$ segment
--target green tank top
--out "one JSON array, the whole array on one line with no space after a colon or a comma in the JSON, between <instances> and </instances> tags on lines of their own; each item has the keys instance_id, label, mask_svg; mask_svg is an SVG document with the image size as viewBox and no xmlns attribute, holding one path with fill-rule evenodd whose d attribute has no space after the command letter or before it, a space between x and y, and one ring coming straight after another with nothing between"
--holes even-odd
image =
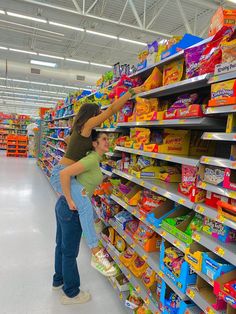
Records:
<instances>
[{"instance_id":1,"label":"green tank top","mask_svg":"<svg viewBox=\"0 0 236 314\"><path fill-rule=\"evenodd\" d=\"M74 130L71 135L70 139L66 152L64 156L67 158L72 160L76 162L81 159L85 157L87 153L88 152L92 150L92 140L91 136L87 137L82 136L78 131Z\"/></svg>"}]
</instances>

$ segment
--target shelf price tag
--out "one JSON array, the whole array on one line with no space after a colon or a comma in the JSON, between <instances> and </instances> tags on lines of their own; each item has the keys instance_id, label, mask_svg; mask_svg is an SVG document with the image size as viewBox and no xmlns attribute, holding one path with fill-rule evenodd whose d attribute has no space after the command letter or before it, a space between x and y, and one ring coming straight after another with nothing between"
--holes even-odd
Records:
<instances>
[{"instance_id":1,"label":"shelf price tag","mask_svg":"<svg viewBox=\"0 0 236 314\"><path fill-rule=\"evenodd\" d=\"M223 257L225 254L225 252L223 248L219 246L216 246L215 249L215 254L216 252L219 256Z\"/></svg>"},{"instance_id":2,"label":"shelf price tag","mask_svg":"<svg viewBox=\"0 0 236 314\"><path fill-rule=\"evenodd\" d=\"M162 230L160 233L160 235L164 237L165 235L166 237L166 231Z\"/></svg>"},{"instance_id":3,"label":"shelf price tag","mask_svg":"<svg viewBox=\"0 0 236 314\"><path fill-rule=\"evenodd\" d=\"M179 124L184 124L186 121L186 119L180 119L179 122Z\"/></svg>"},{"instance_id":4,"label":"shelf price tag","mask_svg":"<svg viewBox=\"0 0 236 314\"><path fill-rule=\"evenodd\" d=\"M153 186L151 190L154 192L158 192L158 187L154 186Z\"/></svg>"},{"instance_id":5,"label":"shelf price tag","mask_svg":"<svg viewBox=\"0 0 236 314\"><path fill-rule=\"evenodd\" d=\"M229 191L229 197L232 198L236 198L236 192L231 191L230 193Z\"/></svg>"},{"instance_id":6,"label":"shelf price tag","mask_svg":"<svg viewBox=\"0 0 236 314\"><path fill-rule=\"evenodd\" d=\"M200 184L200 188L201 188L205 189L207 185L205 182L200 182L199 186Z\"/></svg>"},{"instance_id":7,"label":"shelf price tag","mask_svg":"<svg viewBox=\"0 0 236 314\"><path fill-rule=\"evenodd\" d=\"M193 301L195 297L195 292L193 290L189 289L187 289L187 294Z\"/></svg>"},{"instance_id":8,"label":"shelf price tag","mask_svg":"<svg viewBox=\"0 0 236 314\"><path fill-rule=\"evenodd\" d=\"M125 233L123 236L123 239L127 239L127 235Z\"/></svg>"},{"instance_id":9,"label":"shelf price tag","mask_svg":"<svg viewBox=\"0 0 236 314\"><path fill-rule=\"evenodd\" d=\"M133 242L130 246L132 247L130 248L135 248L136 246L135 242L134 244Z\"/></svg>"},{"instance_id":10,"label":"shelf price tag","mask_svg":"<svg viewBox=\"0 0 236 314\"><path fill-rule=\"evenodd\" d=\"M152 153L151 156L151 158L155 158L157 154L156 153Z\"/></svg>"},{"instance_id":11,"label":"shelf price tag","mask_svg":"<svg viewBox=\"0 0 236 314\"><path fill-rule=\"evenodd\" d=\"M184 205L185 204L185 200L182 198L181 197L178 201L178 203Z\"/></svg>"},{"instance_id":12,"label":"shelf price tag","mask_svg":"<svg viewBox=\"0 0 236 314\"><path fill-rule=\"evenodd\" d=\"M206 309L206 313L209 314L215 314L216 313L212 308L208 307Z\"/></svg>"},{"instance_id":13,"label":"shelf price tag","mask_svg":"<svg viewBox=\"0 0 236 314\"><path fill-rule=\"evenodd\" d=\"M234 169L236 166L236 162L232 162L231 165Z\"/></svg>"},{"instance_id":14,"label":"shelf price tag","mask_svg":"<svg viewBox=\"0 0 236 314\"><path fill-rule=\"evenodd\" d=\"M199 242L201 240L201 236L199 234L193 233L192 237L195 241Z\"/></svg>"},{"instance_id":15,"label":"shelf price tag","mask_svg":"<svg viewBox=\"0 0 236 314\"><path fill-rule=\"evenodd\" d=\"M142 255L142 259L145 261L146 261L148 257L146 256L148 255Z\"/></svg>"},{"instance_id":16,"label":"shelf price tag","mask_svg":"<svg viewBox=\"0 0 236 314\"><path fill-rule=\"evenodd\" d=\"M208 163L210 160L211 159L207 157L203 157L205 158L202 158L202 162L204 163Z\"/></svg>"},{"instance_id":17,"label":"shelf price tag","mask_svg":"<svg viewBox=\"0 0 236 314\"><path fill-rule=\"evenodd\" d=\"M140 183L141 186L144 186L145 185L145 181L142 180Z\"/></svg>"},{"instance_id":18,"label":"shelf price tag","mask_svg":"<svg viewBox=\"0 0 236 314\"><path fill-rule=\"evenodd\" d=\"M205 137L205 138L210 139L214 138L213 137L213 134L211 133L207 133Z\"/></svg>"},{"instance_id":19,"label":"shelf price tag","mask_svg":"<svg viewBox=\"0 0 236 314\"><path fill-rule=\"evenodd\" d=\"M136 288L135 288L138 293L140 293L141 289L139 285L137 285Z\"/></svg>"},{"instance_id":20,"label":"shelf price tag","mask_svg":"<svg viewBox=\"0 0 236 314\"><path fill-rule=\"evenodd\" d=\"M145 219L142 215L139 219L142 221L146 220Z\"/></svg>"},{"instance_id":21,"label":"shelf price tag","mask_svg":"<svg viewBox=\"0 0 236 314\"><path fill-rule=\"evenodd\" d=\"M226 219L223 215L219 214L217 216L217 220L222 223L224 223Z\"/></svg>"},{"instance_id":22,"label":"shelf price tag","mask_svg":"<svg viewBox=\"0 0 236 314\"><path fill-rule=\"evenodd\" d=\"M180 241L176 240L174 240L173 244L178 248L180 248L181 244Z\"/></svg>"},{"instance_id":23,"label":"shelf price tag","mask_svg":"<svg viewBox=\"0 0 236 314\"><path fill-rule=\"evenodd\" d=\"M197 205L196 210L198 213L203 214L205 212L205 208L203 206L199 205Z\"/></svg>"},{"instance_id":24,"label":"shelf price tag","mask_svg":"<svg viewBox=\"0 0 236 314\"><path fill-rule=\"evenodd\" d=\"M135 208L132 213L133 215L137 215L137 210Z\"/></svg>"},{"instance_id":25,"label":"shelf price tag","mask_svg":"<svg viewBox=\"0 0 236 314\"><path fill-rule=\"evenodd\" d=\"M123 206L126 210L128 208L128 204L124 203L124 206Z\"/></svg>"},{"instance_id":26,"label":"shelf price tag","mask_svg":"<svg viewBox=\"0 0 236 314\"><path fill-rule=\"evenodd\" d=\"M144 301L148 306L150 303L150 301L148 297L146 297Z\"/></svg>"},{"instance_id":27,"label":"shelf price tag","mask_svg":"<svg viewBox=\"0 0 236 314\"><path fill-rule=\"evenodd\" d=\"M159 277L164 278L164 273L161 271L158 272Z\"/></svg>"},{"instance_id":28,"label":"shelf price tag","mask_svg":"<svg viewBox=\"0 0 236 314\"><path fill-rule=\"evenodd\" d=\"M121 292L120 295L120 300L123 300L123 296Z\"/></svg>"}]
</instances>

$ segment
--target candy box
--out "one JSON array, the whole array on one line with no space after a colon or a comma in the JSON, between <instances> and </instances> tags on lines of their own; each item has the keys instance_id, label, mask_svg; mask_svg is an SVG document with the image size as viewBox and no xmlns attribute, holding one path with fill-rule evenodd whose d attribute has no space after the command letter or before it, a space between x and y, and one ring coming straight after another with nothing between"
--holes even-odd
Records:
<instances>
[{"instance_id":1,"label":"candy box","mask_svg":"<svg viewBox=\"0 0 236 314\"><path fill-rule=\"evenodd\" d=\"M163 153L167 154L167 153L171 154L180 155L188 155L190 140L190 131L184 130L183 130L164 129L163 138L163 144L158 145L158 153Z\"/></svg>"},{"instance_id":2,"label":"candy box","mask_svg":"<svg viewBox=\"0 0 236 314\"><path fill-rule=\"evenodd\" d=\"M223 186L224 188L236 191L236 171L229 168L226 168L224 173L224 177Z\"/></svg>"},{"instance_id":3,"label":"candy box","mask_svg":"<svg viewBox=\"0 0 236 314\"><path fill-rule=\"evenodd\" d=\"M137 277L139 278L142 277L143 273L145 272L148 267L147 263L139 256L137 256L134 260L129 266L130 271Z\"/></svg>"},{"instance_id":4,"label":"candy box","mask_svg":"<svg viewBox=\"0 0 236 314\"><path fill-rule=\"evenodd\" d=\"M226 309L226 303L216 296L213 291L213 287L210 285L204 280L199 276L197 276L197 282L196 287L200 295L209 305L212 311L213 314L214 312L214 310L223 311Z\"/></svg>"},{"instance_id":5,"label":"candy box","mask_svg":"<svg viewBox=\"0 0 236 314\"><path fill-rule=\"evenodd\" d=\"M187 262L182 259L182 261L180 261L180 257L178 258L177 256L179 251L180 255L180 256L184 256L182 252L176 248L170 243L167 241L163 240L161 244L160 255L160 268L165 274L178 288L181 292L185 293L188 285L197 283L196 282L197 275L191 270L190 266ZM168 248L170 252L170 250L173 249L173 259L169 261L169 257L166 254ZM173 267L178 270L177 271L173 269L172 271L171 268ZM167 268L167 264L169 265Z\"/></svg>"},{"instance_id":6,"label":"candy box","mask_svg":"<svg viewBox=\"0 0 236 314\"><path fill-rule=\"evenodd\" d=\"M152 152L157 153L158 151L158 144L154 143L150 143L148 144L144 144L143 146L143 150L147 152Z\"/></svg>"},{"instance_id":7,"label":"candy box","mask_svg":"<svg viewBox=\"0 0 236 314\"><path fill-rule=\"evenodd\" d=\"M163 120L164 118L164 111L155 111L151 112L142 116L142 121L156 121Z\"/></svg>"},{"instance_id":8,"label":"candy box","mask_svg":"<svg viewBox=\"0 0 236 314\"><path fill-rule=\"evenodd\" d=\"M235 298L236 298L236 279L231 280L233 281L228 282L225 284L224 285L224 291L226 292Z\"/></svg>"},{"instance_id":9,"label":"candy box","mask_svg":"<svg viewBox=\"0 0 236 314\"><path fill-rule=\"evenodd\" d=\"M131 169L130 174L135 176L140 179L141 178L152 178L154 179L159 177L160 168L162 167L156 166L149 166L147 167L146 167L140 171L137 171L133 169Z\"/></svg>"},{"instance_id":10,"label":"candy box","mask_svg":"<svg viewBox=\"0 0 236 314\"><path fill-rule=\"evenodd\" d=\"M184 232L188 226L192 219L194 215L194 213L192 212L187 208L183 206L179 206L175 211L170 214L164 219L162 220L161 227L167 231L168 232L172 234L182 241L189 244L192 243L192 237L188 235L184 233ZM184 217L180 221L179 217Z\"/></svg>"},{"instance_id":11,"label":"candy box","mask_svg":"<svg viewBox=\"0 0 236 314\"><path fill-rule=\"evenodd\" d=\"M195 185L193 184L192 186L180 183L178 185L178 192L186 196L190 199L191 202L199 203L205 200L206 192L205 190L200 189Z\"/></svg>"},{"instance_id":12,"label":"candy box","mask_svg":"<svg viewBox=\"0 0 236 314\"><path fill-rule=\"evenodd\" d=\"M190 246L186 248L185 253L185 260L190 264L193 269L194 270L198 272L199 271L201 271L202 267L203 252L208 252L208 249L204 247L198 243L197 242L193 242Z\"/></svg>"},{"instance_id":13,"label":"candy box","mask_svg":"<svg viewBox=\"0 0 236 314\"><path fill-rule=\"evenodd\" d=\"M115 283L120 292L125 291L129 291L129 287L128 283L129 283L128 279L126 278L124 274L121 274L116 277L115 278Z\"/></svg>"},{"instance_id":14,"label":"candy box","mask_svg":"<svg viewBox=\"0 0 236 314\"><path fill-rule=\"evenodd\" d=\"M113 217L117 220L116 221L120 227L124 230L125 230L126 224L127 223L132 220L133 220L133 216L128 212L124 210L120 212L116 215Z\"/></svg>"},{"instance_id":15,"label":"candy box","mask_svg":"<svg viewBox=\"0 0 236 314\"><path fill-rule=\"evenodd\" d=\"M130 247L128 247L124 252L120 254L119 258L122 263L127 267L129 267L137 257L138 256L136 252Z\"/></svg>"},{"instance_id":16,"label":"candy box","mask_svg":"<svg viewBox=\"0 0 236 314\"><path fill-rule=\"evenodd\" d=\"M160 171L158 179L164 181L168 183L173 183L180 182L181 180L181 175L180 171L178 167L168 166L162 166Z\"/></svg>"},{"instance_id":17,"label":"candy box","mask_svg":"<svg viewBox=\"0 0 236 314\"><path fill-rule=\"evenodd\" d=\"M191 133L191 138L190 143L191 143L189 151L189 156L201 157L201 156L205 155L210 156L214 156L215 152L216 144L214 141L206 140L201 140L201 133L192 130Z\"/></svg>"},{"instance_id":18,"label":"candy box","mask_svg":"<svg viewBox=\"0 0 236 314\"><path fill-rule=\"evenodd\" d=\"M147 215L146 219L149 223L157 228L159 227L163 219L173 212L177 209L179 205L177 206L176 207L174 202L170 200L167 200L159 206L154 209L148 214Z\"/></svg>"},{"instance_id":19,"label":"candy box","mask_svg":"<svg viewBox=\"0 0 236 314\"><path fill-rule=\"evenodd\" d=\"M131 182L127 182L126 187L128 188L127 193L126 192L125 194L123 189L122 197L126 203L130 205L131 206L137 206L138 202L140 201L142 188L139 186Z\"/></svg>"},{"instance_id":20,"label":"candy box","mask_svg":"<svg viewBox=\"0 0 236 314\"><path fill-rule=\"evenodd\" d=\"M216 209L217 209L217 202L221 200L225 202L229 202L229 198L209 191L207 191L206 195L205 204Z\"/></svg>"},{"instance_id":21,"label":"candy box","mask_svg":"<svg viewBox=\"0 0 236 314\"><path fill-rule=\"evenodd\" d=\"M228 292L224 285L231 281L236 279L236 270L233 270L233 271L226 273L217 278L214 282L214 291L215 295L219 296L220 299L228 303L232 306L232 308L236 309L236 297L231 295L230 293L230 289Z\"/></svg>"},{"instance_id":22,"label":"candy box","mask_svg":"<svg viewBox=\"0 0 236 314\"><path fill-rule=\"evenodd\" d=\"M186 33L183 37L182 39L181 39L169 49L165 51L161 54L161 60L165 59L165 58L169 57L174 54L179 52L184 49L198 43L198 42L202 41L202 38L189 34Z\"/></svg>"},{"instance_id":23,"label":"candy box","mask_svg":"<svg viewBox=\"0 0 236 314\"><path fill-rule=\"evenodd\" d=\"M202 253L202 272L210 278L210 279L215 280L222 275L222 274L227 273L235 269L235 267L220 257L219 257L212 252L206 252Z\"/></svg>"},{"instance_id":24,"label":"candy box","mask_svg":"<svg viewBox=\"0 0 236 314\"><path fill-rule=\"evenodd\" d=\"M218 212L220 217L227 218L231 220L236 221L236 201L232 199L228 202L221 201L223 200L217 202L217 206Z\"/></svg>"},{"instance_id":25,"label":"candy box","mask_svg":"<svg viewBox=\"0 0 236 314\"><path fill-rule=\"evenodd\" d=\"M189 118L202 117L204 116L204 112L205 106L206 105L194 104L186 108L181 108L176 110L176 118L178 119L185 118Z\"/></svg>"},{"instance_id":26,"label":"candy box","mask_svg":"<svg viewBox=\"0 0 236 314\"><path fill-rule=\"evenodd\" d=\"M216 186L223 186L224 176L225 169L224 168L216 167L208 165L200 165L199 172L200 176L202 179L204 181L208 183L212 184Z\"/></svg>"},{"instance_id":27,"label":"candy box","mask_svg":"<svg viewBox=\"0 0 236 314\"><path fill-rule=\"evenodd\" d=\"M209 31L209 37L214 35L220 30L222 26L235 26L236 24L236 10L234 10L224 9L223 7L219 7L218 9L212 17L211 20Z\"/></svg>"},{"instance_id":28,"label":"candy box","mask_svg":"<svg viewBox=\"0 0 236 314\"><path fill-rule=\"evenodd\" d=\"M169 119L175 119L178 117L176 116L177 110L171 110L173 111L167 110L166 110L164 114L164 119L168 120Z\"/></svg>"},{"instance_id":29,"label":"candy box","mask_svg":"<svg viewBox=\"0 0 236 314\"><path fill-rule=\"evenodd\" d=\"M140 221L139 224L139 225L133 236L133 238L137 244L138 243L146 252L152 252L159 251L160 246L162 238L155 232L145 224L144 223Z\"/></svg>"},{"instance_id":30,"label":"candy box","mask_svg":"<svg viewBox=\"0 0 236 314\"><path fill-rule=\"evenodd\" d=\"M236 230L234 230L227 226L221 223L211 219L205 216L204 219L202 230L206 233L217 239L222 242L226 243L231 242L235 242L236 240Z\"/></svg>"},{"instance_id":31,"label":"candy box","mask_svg":"<svg viewBox=\"0 0 236 314\"><path fill-rule=\"evenodd\" d=\"M234 79L217 83L211 85L211 99L208 104L209 107L221 106L226 105L234 105L236 100L236 80Z\"/></svg>"}]
</instances>

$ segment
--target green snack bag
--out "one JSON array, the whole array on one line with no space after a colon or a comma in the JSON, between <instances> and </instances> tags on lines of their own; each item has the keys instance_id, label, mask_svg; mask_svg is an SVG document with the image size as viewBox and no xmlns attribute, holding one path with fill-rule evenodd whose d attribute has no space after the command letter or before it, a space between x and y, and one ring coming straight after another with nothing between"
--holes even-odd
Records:
<instances>
[{"instance_id":1,"label":"green snack bag","mask_svg":"<svg viewBox=\"0 0 236 314\"><path fill-rule=\"evenodd\" d=\"M165 221L169 224L173 226L177 226L185 220L189 218L191 216L188 214L186 215L185 215L173 218L166 218Z\"/></svg>"},{"instance_id":2,"label":"green snack bag","mask_svg":"<svg viewBox=\"0 0 236 314\"><path fill-rule=\"evenodd\" d=\"M185 232L187 235L192 236L193 232L196 231L200 231L202 229L203 221L203 217L201 215L197 214L195 214L195 215L186 229Z\"/></svg>"}]
</instances>

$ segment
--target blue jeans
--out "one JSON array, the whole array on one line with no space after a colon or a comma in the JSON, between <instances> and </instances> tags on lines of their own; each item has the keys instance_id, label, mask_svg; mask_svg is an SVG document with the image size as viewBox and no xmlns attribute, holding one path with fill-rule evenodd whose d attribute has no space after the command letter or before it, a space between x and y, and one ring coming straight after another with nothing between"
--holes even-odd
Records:
<instances>
[{"instance_id":1,"label":"blue jeans","mask_svg":"<svg viewBox=\"0 0 236 314\"><path fill-rule=\"evenodd\" d=\"M55 210L57 226L56 235L55 263L55 273L53 277L53 286L57 287L63 284L63 290L65 294L69 297L74 297L79 294L80 290L80 278L77 265L76 259L78 255L82 231L80 223L78 214L75 212L70 210L66 200L64 196L61 196L58 200L56 204Z\"/></svg>"},{"instance_id":2,"label":"blue jeans","mask_svg":"<svg viewBox=\"0 0 236 314\"><path fill-rule=\"evenodd\" d=\"M71 177L71 182L70 186L71 194L73 200L77 207L80 221L84 235L88 244L89 248L94 248L98 246L98 240L94 225L94 212L93 207L91 201L87 195L83 193L84 187L77 181L75 177ZM62 165L56 165L53 169L50 180L51 184L57 193L63 194L60 180L60 171L66 167Z\"/></svg>"}]
</instances>

